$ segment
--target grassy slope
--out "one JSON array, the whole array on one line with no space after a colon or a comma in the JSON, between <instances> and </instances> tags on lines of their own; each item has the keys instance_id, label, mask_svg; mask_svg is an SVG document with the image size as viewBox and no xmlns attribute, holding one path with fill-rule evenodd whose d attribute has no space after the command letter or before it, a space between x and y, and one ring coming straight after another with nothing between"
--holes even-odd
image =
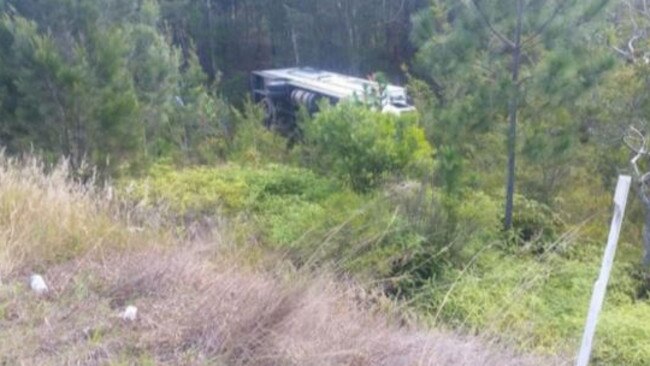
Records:
<instances>
[{"instance_id":1,"label":"grassy slope","mask_svg":"<svg viewBox=\"0 0 650 366\"><path fill-rule=\"evenodd\" d=\"M180 171L156 170L147 181L136 184L139 197L167 202L179 210L208 212L220 206L228 214L254 222L257 241L267 246L281 249L300 263L323 253L347 269L370 271L375 278L391 273L380 266L397 258L394 254L410 250L411 244L402 242L404 232L392 232L391 226L395 227L391 209L368 204L374 197L354 195L307 171L279 166L248 168L231 165L219 168L197 168ZM409 303L436 324L441 323L492 335L535 352L572 354L577 349L592 288L600 262L602 244L587 238L602 237L601 227L606 227L607 213L604 209L597 222L575 229L550 245L563 250L534 256L524 250L503 249L501 243L486 244L480 240L467 248L475 261L469 266L461 265L435 277L412 294ZM631 276L639 250L624 242L620 249L595 343L594 362L598 365L645 365L650 356L650 333L645 326L650 320L650 309L646 301L633 301L636 283ZM486 216L494 216L488 206L479 204L480 210L488 212ZM276 187L291 187L278 192ZM490 249L484 249L486 245L495 245Z\"/></svg>"},{"instance_id":2,"label":"grassy slope","mask_svg":"<svg viewBox=\"0 0 650 366\"><path fill-rule=\"evenodd\" d=\"M0 363L33 365L92 364L331 365L519 365L555 364L560 361L536 357L518 356L500 346L477 338L398 325L398 319L381 308L394 306L382 296L367 296L354 285L337 282L325 274L297 272L288 267L267 271L240 264L251 254L232 248L229 228L187 230L193 240L178 238L159 212L117 201L110 190L98 191L91 186L72 183L66 179L67 172L64 166L45 176L36 162L18 163L0 159ZM28 276L35 271L43 274L51 288L46 296L37 296L28 289ZM137 322L125 322L117 316L130 303L140 308Z\"/></svg>"}]
</instances>

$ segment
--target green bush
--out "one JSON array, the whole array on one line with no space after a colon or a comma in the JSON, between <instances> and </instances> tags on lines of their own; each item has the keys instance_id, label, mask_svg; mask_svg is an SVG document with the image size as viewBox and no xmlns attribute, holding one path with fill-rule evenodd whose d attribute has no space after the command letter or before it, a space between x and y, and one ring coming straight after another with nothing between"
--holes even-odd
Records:
<instances>
[{"instance_id":1,"label":"green bush","mask_svg":"<svg viewBox=\"0 0 650 366\"><path fill-rule=\"evenodd\" d=\"M425 243L425 225L418 227L408 218L403 204L387 198L384 192L362 195L341 187L336 181L319 176L309 170L279 165L266 165L262 167L241 166L232 164L218 167L199 167L180 170L159 164L150 170L148 178L122 183L123 190L135 200L168 206L183 217L220 214L233 218L243 218L248 225L242 228L246 238L254 237L268 248L280 251L297 265L319 265L328 263L343 269L378 277L384 277L394 273L399 265L408 261L423 250L421 246Z\"/></svg>"},{"instance_id":2,"label":"green bush","mask_svg":"<svg viewBox=\"0 0 650 366\"><path fill-rule=\"evenodd\" d=\"M512 238L518 244L527 248L536 253L542 253L548 249L549 243L553 243L558 234L562 228L562 223L558 215L547 205L540 202L521 195L515 195L514 200L513 231L514 237Z\"/></svg>"},{"instance_id":3,"label":"green bush","mask_svg":"<svg viewBox=\"0 0 650 366\"><path fill-rule=\"evenodd\" d=\"M228 157L230 161L235 161L246 164L259 165L284 162L291 157L291 152L287 147L287 142L285 138L263 126L263 112L260 107L256 105L248 99L244 104L241 111L233 108L234 114L233 138Z\"/></svg>"},{"instance_id":4,"label":"green bush","mask_svg":"<svg viewBox=\"0 0 650 366\"><path fill-rule=\"evenodd\" d=\"M407 233L416 233L421 239L421 243L393 268L393 275L401 279L395 284L395 292L406 298L416 297L433 282L446 280L447 273L451 270L463 267L477 251L481 250L499 237L500 229L499 213L501 202L480 191L467 193L463 198L449 196L442 190L420 186L416 190L402 191L393 198L394 204L400 211L400 216L404 218Z\"/></svg>"},{"instance_id":5,"label":"green bush","mask_svg":"<svg viewBox=\"0 0 650 366\"><path fill-rule=\"evenodd\" d=\"M646 365L650 359L650 348L646 346L650 340L650 329L646 326L650 321L650 305L646 302L639 302L606 308L602 315L595 340L594 365Z\"/></svg>"},{"instance_id":6,"label":"green bush","mask_svg":"<svg viewBox=\"0 0 650 366\"><path fill-rule=\"evenodd\" d=\"M342 103L336 106L321 105L321 110L314 118L303 123L305 142L301 149L310 166L321 172L335 175L351 186L354 190L365 192L379 185L388 174L407 175L420 175L431 170L433 166L433 150L426 140L424 132L418 124L418 118L416 114L397 116L390 114L383 114L349 103Z\"/></svg>"},{"instance_id":7,"label":"green bush","mask_svg":"<svg viewBox=\"0 0 650 366\"><path fill-rule=\"evenodd\" d=\"M466 269L449 267L437 278L433 279L412 298L412 303L435 321L489 335L493 334L504 341L519 345L524 349L556 354L568 353L572 354L578 349L588 309L592 288L598 274L601 250L594 251L593 255L577 260L569 260L550 252L544 255L542 260L528 256L514 256L505 254L495 248L489 248L479 253L476 261ZM600 318L593 351L593 365L646 365L649 355L647 347L638 346L650 342L650 333L645 325L650 321L650 315L647 302L631 300L635 285L627 275L628 269L624 263L617 262L614 268L603 311Z\"/></svg>"},{"instance_id":8,"label":"green bush","mask_svg":"<svg viewBox=\"0 0 650 366\"><path fill-rule=\"evenodd\" d=\"M315 201L327 196L337 189L336 183L328 179L322 178L305 169L270 164L259 168L250 168L232 164L218 167L200 167L181 169L166 165L157 165L151 168L147 178L122 182L123 190L135 200L141 200L151 203L168 205L180 215L193 214L214 214L218 212L233 213L256 210L270 196L295 196L307 201Z\"/></svg>"}]
</instances>

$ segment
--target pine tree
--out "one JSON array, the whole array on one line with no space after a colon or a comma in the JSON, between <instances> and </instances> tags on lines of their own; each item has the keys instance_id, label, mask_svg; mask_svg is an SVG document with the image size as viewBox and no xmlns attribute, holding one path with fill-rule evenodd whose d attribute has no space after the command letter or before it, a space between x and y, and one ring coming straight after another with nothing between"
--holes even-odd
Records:
<instances>
[{"instance_id":1,"label":"pine tree","mask_svg":"<svg viewBox=\"0 0 650 366\"><path fill-rule=\"evenodd\" d=\"M195 132L197 115L188 113L183 100L193 100L192 107L202 110L208 107L214 110L208 118L226 118L220 113L229 111L214 95L209 94L206 79L196 78L197 69L193 63L191 49L184 66L180 51L169 43L160 20L160 10L156 0L127 1L123 0L91 1L50 0L42 3L27 0L10 2L15 9L13 15L4 15L0 23L0 138L10 152L17 153L34 148L55 158L66 156L76 168L85 160L105 171L112 172L150 162L165 156L187 157L191 154L186 137L192 135L195 145L214 136L200 136ZM201 94L200 98L185 95L190 92ZM220 121L208 121L216 125Z\"/></svg>"},{"instance_id":2,"label":"pine tree","mask_svg":"<svg viewBox=\"0 0 650 366\"><path fill-rule=\"evenodd\" d=\"M417 57L420 73L430 80L438 96L435 108L429 117L434 144L448 153L438 156L444 160L441 165L455 167L448 173L456 178L445 180L451 185L461 184L463 174L459 173L460 167L473 159L482 159L481 166L488 167L503 163L503 155L507 157L507 176L504 227L511 228L517 141L523 136L525 141L523 150L531 160L524 163L547 161L553 156L564 153L569 145L567 137L577 124L571 113L572 103L593 85L599 74L611 66L611 59L589 52L590 22L598 14L608 1L541 1L537 0L495 1L490 2L475 0L465 2L434 0L430 8L415 16L412 38L419 48ZM507 152L496 159L480 158L480 150L487 144L494 144L488 132L500 129L505 124L509 125L507 135ZM493 151L500 148L491 145Z\"/></svg>"}]
</instances>

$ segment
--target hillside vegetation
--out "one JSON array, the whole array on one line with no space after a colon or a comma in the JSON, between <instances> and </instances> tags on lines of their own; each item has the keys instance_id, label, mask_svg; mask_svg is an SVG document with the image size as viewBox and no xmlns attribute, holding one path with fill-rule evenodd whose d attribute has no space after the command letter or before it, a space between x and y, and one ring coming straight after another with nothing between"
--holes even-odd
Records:
<instances>
[{"instance_id":1,"label":"hillside vegetation","mask_svg":"<svg viewBox=\"0 0 650 366\"><path fill-rule=\"evenodd\" d=\"M17 161L1 157L0 162L0 228L4 242L0 249L0 361L4 364L44 365L76 364L93 365L153 364L270 365L515 365L560 364L558 360L519 356L497 344L475 337L405 325L395 303L379 293L368 293L353 282L336 280L326 271L302 271L281 260L275 262L275 270L265 270L263 265L251 265L246 251L234 244L227 225L209 225L180 237L163 213L124 203L107 190L98 190L93 184L79 184L68 179L67 163L60 165L47 174L38 160ZM31 293L26 279L33 272L42 273L50 289L42 296ZM121 320L118 313L128 305L135 305L139 310L136 321Z\"/></svg>"},{"instance_id":2,"label":"hillside vegetation","mask_svg":"<svg viewBox=\"0 0 650 366\"><path fill-rule=\"evenodd\" d=\"M650 166L645 155L638 162L639 172L630 169L631 149L622 142L634 130L648 135L650 18L645 0L538 1L534 0L459 1L455 0L237 0L0 0L0 251L0 364L236 364L258 365L571 364L576 351L611 218L611 196L618 174L633 174L636 181ZM650 359L650 272L642 264L643 227L648 217L639 201L648 185L635 184L594 346L592 365L646 365ZM252 70L306 65L406 86L417 111L401 115L381 114L357 100L319 104L318 114L297 108L286 126L263 127L264 111L246 96ZM42 297L30 291L30 275L43 274L51 290ZM130 304L140 309L135 323L119 317Z\"/></svg>"}]
</instances>

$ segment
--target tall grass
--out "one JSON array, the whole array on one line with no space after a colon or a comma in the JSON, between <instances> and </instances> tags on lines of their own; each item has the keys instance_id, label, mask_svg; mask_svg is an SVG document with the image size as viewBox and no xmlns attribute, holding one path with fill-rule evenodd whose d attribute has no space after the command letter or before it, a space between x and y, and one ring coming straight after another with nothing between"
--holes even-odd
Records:
<instances>
[{"instance_id":1,"label":"tall grass","mask_svg":"<svg viewBox=\"0 0 650 366\"><path fill-rule=\"evenodd\" d=\"M53 166L48 166L37 158L13 159L0 153L0 279L13 271L23 269L29 266L33 271L49 264L65 261L91 252L100 254L104 251L137 245L156 238L139 229L143 215L137 215L137 221L131 213L137 211L137 206L132 206L128 215L116 198L111 188L99 189L92 178L82 182L71 178L73 175L67 162L63 161Z\"/></svg>"},{"instance_id":2,"label":"tall grass","mask_svg":"<svg viewBox=\"0 0 650 366\"><path fill-rule=\"evenodd\" d=\"M404 366L419 365L547 365L562 364L556 359L519 355L499 345L474 336L465 336L449 332L428 330L412 325L399 325L397 317L389 315L374 304L389 301L380 297L360 301L360 292L353 284L336 281L326 274L280 273L273 275L241 266L230 258L207 260L215 251L208 246L195 244L191 247L130 251L99 261L87 261L72 271L69 263L56 266L46 273L56 295L44 302L22 290L14 282L0 291L0 300L11 294L10 299L3 304L6 319L0 329L0 362L46 365L69 364L176 364L255 365L263 366L296 365ZM115 315L127 305L137 305L140 318L134 323L123 322Z\"/></svg>"},{"instance_id":3,"label":"tall grass","mask_svg":"<svg viewBox=\"0 0 650 366\"><path fill-rule=\"evenodd\" d=\"M64 163L48 169L36 159L19 161L1 157L0 162L0 247L3 281L0 285L0 364L49 365L72 364L97 365L157 364L166 365L355 365L543 365L561 364L561 360L519 355L501 346L477 337L430 330L402 322L397 314L382 310L393 303L379 295L368 298L354 284L337 280L326 273L300 272L285 269L270 271L247 266L235 250L224 254L226 229L216 227L213 237L192 241L173 237L174 228L142 224L147 215L138 214L138 208L120 203L108 189L98 189L92 182L81 183L69 178L71 172ZM29 291L24 274L36 270L43 274L51 289L47 298L36 296ZM140 314L135 322L122 321L117 315L127 305L137 305Z\"/></svg>"}]
</instances>

